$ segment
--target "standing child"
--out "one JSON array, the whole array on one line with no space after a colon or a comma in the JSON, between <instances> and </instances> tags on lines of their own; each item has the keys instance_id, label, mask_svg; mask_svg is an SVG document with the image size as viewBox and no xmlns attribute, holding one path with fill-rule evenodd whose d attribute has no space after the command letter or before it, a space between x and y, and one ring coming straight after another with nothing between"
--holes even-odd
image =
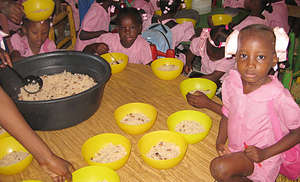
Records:
<instances>
[{"instance_id":1,"label":"standing child","mask_svg":"<svg viewBox=\"0 0 300 182\"><path fill-rule=\"evenodd\" d=\"M41 53L56 51L56 46L54 42L48 39L50 26L50 19L48 19L44 21L35 22L27 19L28 18L24 18L23 20L22 31L24 35L21 35L17 33L13 34L10 40L13 49L10 53L12 60L15 61L21 59L22 57L26 57L34 55Z\"/></svg>"},{"instance_id":2,"label":"standing child","mask_svg":"<svg viewBox=\"0 0 300 182\"><path fill-rule=\"evenodd\" d=\"M126 54L129 58L129 63L144 64L149 64L152 60L152 56L150 46L147 41L142 38L140 34L142 29L143 20L139 12L136 8L122 8L118 14L117 20L118 28L118 33L107 33L102 35L96 39L96 43L89 45L85 47L84 52L95 54L95 53L100 55L109 52L118 52Z\"/></svg>"},{"instance_id":3,"label":"standing child","mask_svg":"<svg viewBox=\"0 0 300 182\"><path fill-rule=\"evenodd\" d=\"M96 38L100 36L100 35L109 31L110 17L110 7L112 3L112 0L95 0L95 1L91 6L85 16L81 24L81 28L78 35L75 47L75 50L82 51L85 46L90 44L95 43Z\"/></svg>"}]
</instances>

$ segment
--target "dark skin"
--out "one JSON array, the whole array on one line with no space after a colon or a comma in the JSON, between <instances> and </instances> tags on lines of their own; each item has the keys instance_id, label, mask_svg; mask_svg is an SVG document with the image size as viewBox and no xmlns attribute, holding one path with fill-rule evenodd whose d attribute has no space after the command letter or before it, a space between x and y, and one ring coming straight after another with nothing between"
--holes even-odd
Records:
<instances>
[{"instance_id":1,"label":"dark skin","mask_svg":"<svg viewBox=\"0 0 300 182\"><path fill-rule=\"evenodd\" d=\"M223 115L220 123L218 136L216 143L216 148L220 156L214 159L211 163L210 168L212 176L218 181L231 182L239 181L243 182L252 181L246 177L253 173L253 167L254 163L259 163L289 149L300 142L300 128L288 131L290 132L276 143L265 148L259 148L255 146L248 146L243 152L231 153L225 145L228 137L227 131L228 119ZM277 63L278 59L275 52L275 39L273 34L269 31L263 30L249 29L240 32L238 45L238 49L236 57L238 66L238 70L241 76L243 88L243 93L247 94L272 81L268 75L269 70Z\"/></svg>"},{"instance_id":2,"label":"dark skin","mask_svg":"<svg viewBox=\"0 0 300 182\"><path fill-rule=\"evenodd\" d=\"M23 15L24 17L24 13L23 11L24 9L21 3L13 1L14 0L2 0L0 4L0 13L4 14L6 17L14 23L16 24L20 24L22 20Z\"/></svg>"}]
</instances>

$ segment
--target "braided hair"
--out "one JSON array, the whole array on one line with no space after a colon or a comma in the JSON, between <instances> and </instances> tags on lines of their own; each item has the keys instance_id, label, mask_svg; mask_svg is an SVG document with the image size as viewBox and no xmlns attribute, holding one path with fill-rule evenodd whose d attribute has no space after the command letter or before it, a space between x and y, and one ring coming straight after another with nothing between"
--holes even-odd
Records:
<instances>
[{"instance_id":1,"label":"braided hair","mask_svg":"<svg viewBox=\"0 0 300 182\"><path fill-rule=\"evenodd\" d=\"M180 7L182 6L184 9L185 5L184 0L158 0L158 6L161 10L163 14L175 14Z\"/></svg>"}]
</instances>

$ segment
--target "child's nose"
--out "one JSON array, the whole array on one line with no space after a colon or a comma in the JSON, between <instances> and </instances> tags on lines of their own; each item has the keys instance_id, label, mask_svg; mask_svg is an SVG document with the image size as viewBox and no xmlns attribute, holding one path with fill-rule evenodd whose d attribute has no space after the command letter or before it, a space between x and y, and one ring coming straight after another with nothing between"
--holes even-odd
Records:
<instances>
[{"instance_id":1,"label":"child's nose","mask_svg":"<svg viewBox=\"0 0 300 182\"><path fill-rule=\"evenodd\" d=\"M255 65L256 61L255 57L251 56L250 56L248 60L248 65L246 65L250 68L255 68Z\"/></svg>"}]
</instances>

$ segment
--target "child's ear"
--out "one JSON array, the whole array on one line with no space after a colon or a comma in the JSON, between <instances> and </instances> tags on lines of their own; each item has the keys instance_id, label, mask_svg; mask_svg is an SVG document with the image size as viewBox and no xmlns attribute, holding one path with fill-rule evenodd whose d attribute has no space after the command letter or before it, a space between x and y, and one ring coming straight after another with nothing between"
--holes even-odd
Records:
<instances>
[{"instance_id":1,"label":"child's ear","mask_svg":"<svg viewBox=\"0 0 300 182\"><path fill-rule=\"evenodd\" d=\"M279 59L276 54L276 52L273 57L272 66L273 67L277 65Z\"/></svg>"}]
</instances>

